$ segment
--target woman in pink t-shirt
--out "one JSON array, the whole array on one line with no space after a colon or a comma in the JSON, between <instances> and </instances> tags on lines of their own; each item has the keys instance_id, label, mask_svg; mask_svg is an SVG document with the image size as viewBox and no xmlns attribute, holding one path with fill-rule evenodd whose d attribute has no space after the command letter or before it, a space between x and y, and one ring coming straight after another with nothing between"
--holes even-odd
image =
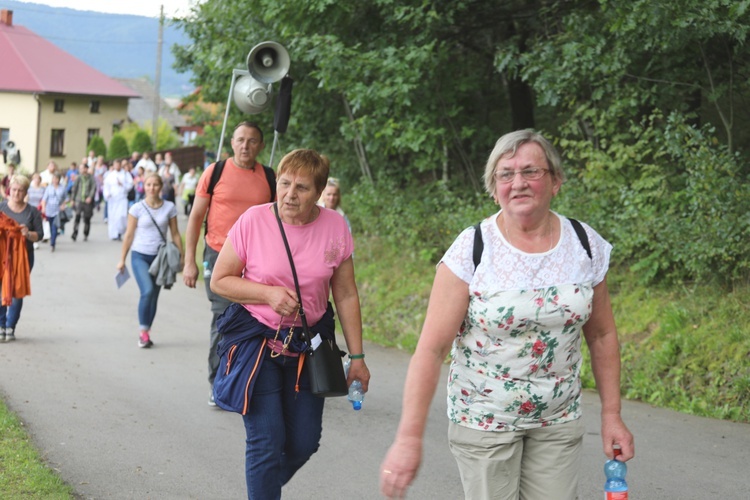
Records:
<instances>
[{"instance_id":1,"label":"woman in pink t-shirt","mask_svg":"<svg viewBox=\"0 0 750 500\"><path fill-rule=\"evenodd\" d=\"M245 323L242 332L258 332L255 339L267 341L260 349L261 359L251 396L243 408L233 410L242 413L247 436L246 471L248 498L280 498L282 487L318 448L322 429L322 414L325 399L314 396L311 392L306 372L297 370L300 358L292 344L283 343L290 327L301 328L298 300L290 265L272 203L249 208L233 226L215 264L210 289L236 303L223 315L239 315ZM360 305L352 261L353 241L344 218L336 212L315 205L325 187L329 169L329 160L313 150L294 150L280 161L277 178L278 211L292 252L308 325L331 320L328 299L331 291L352 362L347 383L359 379L367 391L370 374L364 361ZM217 405L224 407L217 393Z\"/></svg>"}]
</instances>

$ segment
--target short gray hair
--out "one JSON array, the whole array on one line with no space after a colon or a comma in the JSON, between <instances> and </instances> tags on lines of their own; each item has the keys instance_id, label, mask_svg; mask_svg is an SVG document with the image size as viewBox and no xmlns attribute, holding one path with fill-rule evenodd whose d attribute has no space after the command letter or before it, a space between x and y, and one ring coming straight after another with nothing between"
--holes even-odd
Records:
<instances>
[{"instance_id":1,"label":"short gray hair","mask_svg":"<svg viewBox=\"0 0 750 500\"><path fill-rule=\"evenodd\" d=\"M495 193L496 181L494 175L497 163L502 157L513 157L516 153L519 147L527 143L535 143L539 145L544 152L550 173L553 179L565 180L565 176L562 168L562 160L559 154L548 140L539 133L531 129L525 129L508 133L500 137L497 141L487 161L483 178L486 191L493 197Z\"/></svg>"}]
</instances>

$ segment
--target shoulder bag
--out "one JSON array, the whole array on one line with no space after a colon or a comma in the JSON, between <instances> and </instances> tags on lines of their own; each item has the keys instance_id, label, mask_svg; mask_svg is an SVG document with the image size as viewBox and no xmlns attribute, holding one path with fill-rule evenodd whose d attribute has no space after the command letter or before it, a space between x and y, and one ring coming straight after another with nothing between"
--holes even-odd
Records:
<instances>
[{"instance_id":1,"label":"shoulder bag","mask_svg":"<svg viewBox=\"0 0 750 500\"><path fill-rule=\"evenodd\" d=\"M310 332L304 311L297 275L288 241L278 211L277 203L274 203L273 207L288 256L292 272L299 303L299 314L302 324L302 330L301 340L307 344L307 350L300 356L310 379L311 391L316 397L335 397L347 395L348 391L342 360L344 354L338 347L333 334L324 336L317 332Z\"/></svg>"},{"instance_id":2,"label":"shoulder bag","mask_svg":"<svg viewBox=\"0 0 750 500\"><path fill-rule=\"evenodd\" d=\"M144 201L142 201L144 210L147 212L163 241L158 250L156 258L153 260L149 268L149 273L155 277L157 286L163 286L166 290L170 289L175 282L175 278L180 269L180 260L181 256L180 251L176 244L171 240L167 240Z\"/></svg>"}]
</instances>

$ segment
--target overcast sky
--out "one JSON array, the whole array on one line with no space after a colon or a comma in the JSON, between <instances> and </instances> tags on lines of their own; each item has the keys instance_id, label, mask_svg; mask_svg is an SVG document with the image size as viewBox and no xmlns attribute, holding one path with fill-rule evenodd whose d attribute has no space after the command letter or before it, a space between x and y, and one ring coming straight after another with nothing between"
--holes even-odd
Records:
<instances>
[{"instance_id":1,"label":"overcast sky","mask_svg":"<svg viewBox=\"0 0 750 500\"><path fill-rule=\"evenodd\" d=\"M164 5L164 14L168 17L178 16L188 14L190 6L198 2L198 0L33 0L27 3L34 3L47 5L55 7L66 7L74 9L109 13L138 15L152 17L158 17L160 13L160 6Z\"/></svg>"}]
</instances>

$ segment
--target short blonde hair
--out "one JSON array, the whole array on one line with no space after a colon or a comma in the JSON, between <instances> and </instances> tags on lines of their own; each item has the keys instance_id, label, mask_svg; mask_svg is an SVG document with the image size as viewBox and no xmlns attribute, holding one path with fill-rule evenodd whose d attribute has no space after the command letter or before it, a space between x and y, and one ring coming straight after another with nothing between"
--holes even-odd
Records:
<instances>
[{"instance_id":1,"label":"short blonde hair","mask_svg":"<svg viewBox=\"0 0 750 500\"><path fill-rule=\"evenodd\" d=\"M30 184L30 180L26 176L22 174L12 175L9 185L15 184L27 191Z\"/></svg>"}]
</instances>

